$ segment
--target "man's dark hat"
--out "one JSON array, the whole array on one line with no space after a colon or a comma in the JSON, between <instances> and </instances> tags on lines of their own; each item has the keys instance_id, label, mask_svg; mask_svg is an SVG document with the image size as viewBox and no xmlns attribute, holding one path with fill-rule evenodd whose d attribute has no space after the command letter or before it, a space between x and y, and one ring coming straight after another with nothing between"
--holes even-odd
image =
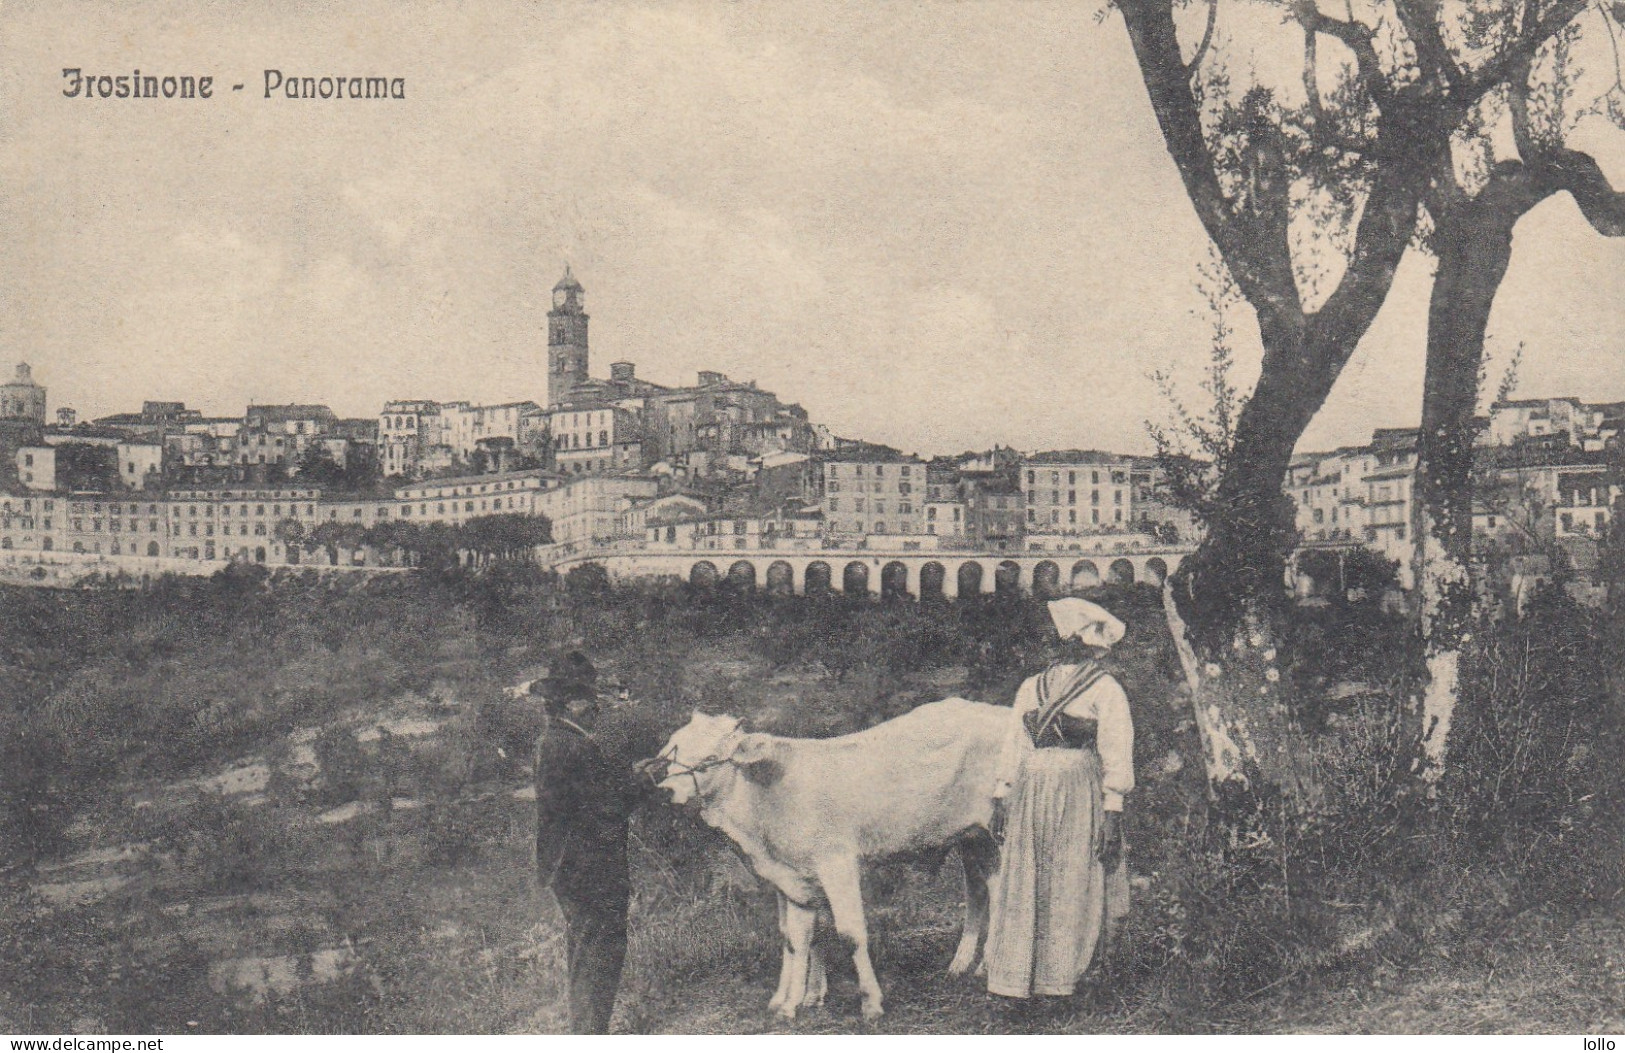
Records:
<instances>
[{"instance_id":1,"label":"man's dark hat","mask_svg":"<svg viewBox=\"0 0 1625 1053\"><path fill-rule=\"evenodd\" d=\"M579 651L570 651L550 664L547 676L534 682L532 686L532 694L541 694L553 700L564 701L579 698L590 698L595 696L594 686L598 675L595 666Z\"/></svg>"}]
</instances>

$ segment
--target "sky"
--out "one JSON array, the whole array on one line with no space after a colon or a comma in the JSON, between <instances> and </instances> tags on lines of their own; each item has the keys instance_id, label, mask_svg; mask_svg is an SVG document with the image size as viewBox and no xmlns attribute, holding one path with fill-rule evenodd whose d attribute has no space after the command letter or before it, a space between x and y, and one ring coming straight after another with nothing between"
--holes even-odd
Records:
<instances>
[{"instance_id":1,"label":"sky","mask_svg":"<svg viewBox=\"0 0 1625 1053\"><path fill-rule=\"evenodd\" d=\"M0 1L0 371L27 360L51 401L91 419L160 398L231 416L250 402L325 402L343 416L375 416L386 399L545 400L545 310L566 261L587 290L594 375L624 358L657 383L688 384L702 368L758 382L837 432L928 454L991 446L1149 450L1144 422L1167 417L1151 372L1170 370L1190 397L1209 348L1210 317L1196 280L1209 248L1159 136L1120 20L1081 3L462 3L113 3ZM1625 244L1591 234L1565 197L1525 219L1490 329L1497 362L1522 342L1519 395L1625 400ZM1316 449L1365 441L1373 427L1414 424L1419 412L1430 263L1416 256L1301 445ZM63 98L63 67L91 72L213 75L217 97L204 101ZM264 99L263 72L406 78L404 101ZM1625 136L1589 125L1578 139L1625 182ZM1240 318L1238 380L1256 376L1257 332Z\"/></svg>"}]
</instances>

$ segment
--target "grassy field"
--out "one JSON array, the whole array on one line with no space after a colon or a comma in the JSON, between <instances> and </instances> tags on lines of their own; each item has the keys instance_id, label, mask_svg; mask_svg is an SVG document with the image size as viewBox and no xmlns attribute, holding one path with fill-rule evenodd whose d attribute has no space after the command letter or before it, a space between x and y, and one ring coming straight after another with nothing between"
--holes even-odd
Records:
<instances>
[{"instance_id":1,"label":"grassy field","mask_svg":"<svg viewBox=\"0 0 1625 1053\"><path fill-rule=\"evenodd\" d=\"M611 594L520 580L381 583L350 591L313 583L209 582L145 594L32 594L7 607L3 673L13 702L7 726L55 767L7 776L9 859L0 879L0 1031L259 1033L545 1032L559 1029L562 945L554 906L531 882L527 749L538 715L500 690L534 673L557 644L583 645L633 700L612 711L604 735L627 757L645 756L696 707L750 717L757 726L794 735L838 735L952 693L1002 703L1038 657L1043 608L1022 599L938 608L696 596L682 590ZM1412 846L1408 871L1338 861L1336 839L1364 829L1348 817L1296 836L1322 839L1311 852L1266 823L1240 841L1210 828L1194 732L1151 591L1125 588L1100 596L1132 626L1117 663L1136 709L1138 790L1127 818L1136 905L1120 944L1088 987L1061 1004L1009 1005L944 972L957 937L961 891L952 859L881 864L867 878L872 944L889 1011L873 1028L859 1020L853 971L833 944L830 1001L792 1026L797 1032L1619 1032L1625 996L1625 943L1616 886L1549 876L1566 851L1619 849L1611 828L1545 846L1546 870L1500 845L1483 848L1468 868L1415 869L1417 856L1449 858L1443 845ZM635 819L632 948L615 1027L630 1032L758 1032L782 1027L765 1009L779 962L772 903L717 835L676 809L651 807ZM1349 765L1382 744L1370 701L1345 703L1323 735L1328 754ZM99 632L108 646L81 650L62 641Z\"/></svg>"}]
</instances>

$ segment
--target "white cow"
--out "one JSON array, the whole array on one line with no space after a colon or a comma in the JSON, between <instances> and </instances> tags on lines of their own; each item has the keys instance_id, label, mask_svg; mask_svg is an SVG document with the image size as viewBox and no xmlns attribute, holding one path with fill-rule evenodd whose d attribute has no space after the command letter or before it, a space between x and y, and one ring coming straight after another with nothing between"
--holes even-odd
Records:
<instances>
[{"instance_id":1,"label":"white cow","mask_svg":"<svg viewBox=\"0 0 1625 1053\"><path fill-rule=\"evenodd\" d=\"M697 714L671 738L652 764L675 805L697 800L702 818L732 839L757 875L777 888L784 950L779 983L769 1007L791 1020L800 1006L822 1001L825 977L811 943L820 892L830 906L838 932L851 942L866 1018L882 1013L882 994L869 957L859 862L958 843L965 872L967 899L964 931L949 972L963 973L975 966L986 931L989 876L995 856L990 840L976 832L990 823L995 766L1009 726L1010 709L953 698L921 706L905 715L859 733L826 740L793 739L743 731L737 718Z\"/></svg>"}]
</instances>

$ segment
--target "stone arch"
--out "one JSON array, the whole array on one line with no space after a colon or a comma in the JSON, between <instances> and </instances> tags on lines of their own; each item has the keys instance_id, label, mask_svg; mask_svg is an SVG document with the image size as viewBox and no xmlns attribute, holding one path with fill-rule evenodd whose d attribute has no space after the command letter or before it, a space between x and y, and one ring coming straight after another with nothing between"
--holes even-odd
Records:
<instances>
[{"instance_id":1,"label":"stone arch","mask_svg":"<svg viewBox=\"0 0 1625 1053\"><path fill-rule=\"evenodd\" d=\"M1071 589L1075 592L1095 587L1101 583L1101 576L1097 566L1092 560L1079 560L1072 566L1070 575L1071 581Z\"/></svg>"},{"instance_id":2,"label":"stone arch","mask_svg":"<svg viewBox=\"0 0 1625 1053\"><path fill-rule=\"evenodd\" d=\"M908 589L908 569L905 564L899 561L891 561L884 565L881 571L881 594L883 598L906 598L910 595Z\"/></svg>"},{"instance_id":3,"label":"stone arch","mask_svg":"<svg viewBox=\"0 0 1625 1053\"><path fill-rule=\"evenodd\" d=\"M266 549L262 546L256 546L254 551L255 561L259 563L263 563L266 562Z\"/></svg>"},{"instance_id":4,"label":"stone arch","mask_svg":"<svg viewBox=\"0 0 1625 1053\"><path fill-rule=\"evenodd\" d=\"M867 593L868 587L869 572L867 564L861 561L851 561L843 568L842 591L845 595L863 595Z\"/></svg>"},{"instance_id":5,"label":"stone arch","mask_svg":"<svg viewBox=\"0 0 1625 1053\"><path fill-rule=\"evenodd\" d=\"M975 561L968 561L961 564L957 572L957 593L960 597L975 596L981 592L982 582L984 573L982 565Z\"/></svg>"},{"instance_id":6,"label":"stone arch","mask_svg":"<svg viewBox=\"0 0 1625 1053\"><path fill-rule=\"evenodd\" d=\"M728 571L727 578L729 584L736 587L747 590L754 590L757 579L756 566L750 560L738 560L731 565Z\"/></svg>"},{"instance_id":7,"label":"stone arch","mask_svg":"<svg viewBox=\"0 0 1625 1053\"><path fill-rule=\"evenodd\" d=\"M147 555L150 557L157 557L160 553L159 544L155 541L150 541L147 546Z\"/></svg>"},{"instance_id":8,"label":"stone arch","mask_svg":"<svg viewBox=\"0 0 1625 1053\"><path fill-rule=\"evenodd\" d=\"M813 561L808 564L805 571L804 586L804 593L808 595L828 594L831 590L832 571L828 563L823 561Z\"/></svg>"},{"instance_id":9,"label":"stone arch","mask_svg":"<svg viewBox=\"0 0 1625 1053\"><path fill-rule=\"evenodd\" d=\"M713 587L718 581L720 576L716 566L709 561L702 560L694 564L691 568L689 578L691 584L698 587Z\"/></svg>"},{"instance_id":10,"label":"stone arch","mask_svg":"<svg viewBox=\"0 0 1625 1053\"><path fill-rule=\"evenodd\" d=\"M942 563L931 561L924 564L921 569L919 589L921 600L942 598L944 592L944 586L946 578L946 572Z\"/></svg>"},{"instance_id":11,"label":"stone arch","mask_svg":"<svg viewBox=\"0 0 1625 1053\"><path fill-rule=\"evenodd\" d=\"M1056 597L1062 594L1060 579L1060 569L1054 561L1044 560L1035 565L1033 579L1033 593L1035 597L1047 599Z\"/></svg>"},{"instance_id":12,"label":"stone arch","mask_svg":"<svg viewBox=\"0 0 1625 1053\"><path fill-rule=\"evenodd\" d=\"M1161 557L1153 557L1146 561L1144 572L1144 580L1148 583L1160 587L1166 580L1168 573L1167 563Z\"/></svg>"},{"instance_id":13,"label":"stone arch","mask_svg":"<svg viewBox=\"0 0 1625 1053\"><path fill-rule=\"evenodd\" d=\"M787 595L794 592L794 570L788 562L781 560L776 560L768 566L765 577L766 590L770 593L781 595Z\"/></svg>"},{"instance_id":14,"label":"stone arch","mask_svg":"<svg viewBox=\"0 0 1625 1053\"><path fill-rule=\"evenodd\" d=\"M995 570L995 591L1002 594L1011 593L1019 593L1021 569L1016 561L1007 559L999 562Z\"/></svg>"},{"instance_id":15,"label":"stone arch","mask_svg":"<svg viewBox=\"0 0 1625 1053\"><path fill-rule=\"evenodd\" d=\"M1120 558L1113 561L1108 568L1107 577L1108 582L1112 584L1133 584L1135 580L1135 574L1133 565L1128 559Z\"/></svg>"}]
</instances>

